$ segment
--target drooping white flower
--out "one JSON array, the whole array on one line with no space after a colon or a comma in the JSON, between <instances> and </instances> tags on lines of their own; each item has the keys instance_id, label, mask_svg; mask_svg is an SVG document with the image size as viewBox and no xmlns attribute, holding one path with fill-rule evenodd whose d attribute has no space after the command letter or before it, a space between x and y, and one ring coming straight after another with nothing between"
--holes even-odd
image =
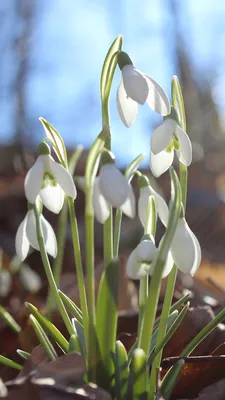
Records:
<instances>
[{"instance_id":1,"label":"drooping white flower","mask_svg":"<svg viewBox=\"0 0 225 400\"><path fill-rule=\"evenodd\" d=\"M157 254L157 249L153 241L152 240L144 239L138 245L132 252L129 257L126 266L127 275L131 278L134 279L139 279L147 275L149 272L152 262L156 256Z\"/></svg>"},{"instance_id":2,"label":"drooping white flower","mask_svg":"<svg viewBox=\"0 0 225 400\"><path fill-rule=\"evenodd\" d=\"M177 155L180 162L187 166L191 165L192 157L192 147L191 142L186 132L182 130L175 120L171 118L166 118L160 126L156 128L152 134L151 139L151 143L150 166L151 170L154 176L158 177L164 173L170 167L173 162L174 156L174 148L176 149Z\"/></svg>"},{"instance_id":3,"label":"drooping white flower","mask_svg":"<svg viewBox=\"0 0 225 400\"><path fill-rule=\"evenodd\" d=\"M170 114L170 103L166 94L162 88L157 82L147 75L138 70L134 65L127 53L121 51L118 55L118 64L122 73L122 78L117 93L117 104L118 112L122 121L126 127L130 127L135 120L138 109L138 104L144 104L145 102L156 112L164 116Z\"/></svg>"},{"instance_id":4,"label":"drooping white flower","mask_svg":"<svg viewBox=\"0 0 225 400\"><path fill-rule=\"evenodd\" d=\"M36 230L36 222L34 212L31 208L27 213L24 219L21 223L17 231L15 240L16 254L22 262L27 256L31 245L35 250L40 250ZM53 228L51 226L45 218L41 214L40 218L42 227L46 250L52 257L56 257L57 253L57 242Z\"/></svg>"},{"instance_id":5,"label":"drooping white flower","mask_svg":"<svg viewBox=\"0 0 225 400\"><path fill-rule=\"evenodd\" d=\"M39 152L43 152L38 157L35 163L26 175L24 185L26 197L30 204L35 204L38 194L46 208L55 213L59 213L63 205L65 194L73 198L73 200L76 196L76 188L72 178L68 170L58 163L54 161L50 154L50 147L45 143L41 143Z\"/></svg>"},{"instance_id":6,"label":"drooping white flower","mask_svg":"<svg viewBox=\"0 0 225 400\"><path fill-rule=\"evenodd\" d=\"M165 201L162 196L161 196L149 185L141 187L140 188L140 193L138 203L138 212L139 218L143 226L144 227L146 223L147 215L148 203L150 195L154 196L156 207L156 209L160 219L165 226L167 226L169 216L169 212L168 207Z\"/></svg>"},{"instance_id":7,"label":"drooping white flower","mask_svg":"<svg viewBox=\"0 0 225 400\"><path fill-rule=\"evenodd\" d=\"M94 186L93 191L93 202L94 214L98 222L102 224L106 221L110 214L110 210L111 206L121 209L122 212L130 218L135 218L135 198L131 184L126 180L125 184L126 188L128 183L128 191L127 196L124 202L118 207L115 206L115 202L110 201L108 199L115 200L113 193L113 199L111 196L111 192L108 193L107 200L101 190L100 183L99 185L100 179L100 175L95 178ZM85 191L85 181L84 177L76 177L77 184L81 190ZM121 196L121 194L118 188L118 195ZM124 181L122 178L122 186L124 185ZM120 204L117 198L116 204ZM120 172L118 169L117 171L126 179ZM104 185L104 178L102 183L104 187ZM108 181L110 184L110 181L106 180L108 186ZM122 195L122 199L125 197ZM107 177L110 179L110 176ZM121 184L121 180L119 184ZM117 186L117 184L114 185ZM104 189L107 190L107 188ZM122 192L123 195L123 189Z\"/></svg>"},{"instance_id":8,"label":"drooping white flower","mask_svg":"<svg viewBox=\"0 0 225 400\"><path fill-rule=\"evenodd\" d=\"M185 218L180 218L172 241L171 248L171 254L175 263L180 270L185 273L193 276L199 268L201 261L201 248L197 238L191 230L186 221Z\"/></svg>"}]
</instances>

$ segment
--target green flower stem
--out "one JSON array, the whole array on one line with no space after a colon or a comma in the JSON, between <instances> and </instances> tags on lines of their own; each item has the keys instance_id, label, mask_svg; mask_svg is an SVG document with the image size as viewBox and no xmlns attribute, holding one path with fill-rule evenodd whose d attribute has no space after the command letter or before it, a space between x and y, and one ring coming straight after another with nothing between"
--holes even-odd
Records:
<instances>
[{"instance_id":1,"label":"green flower stem","mask_svg":"<svg viewBox=\"0 0 225 400\"><path fill-rule=\"evenodd\" d=\"M157 338L156 344L156 348L159 346L165 336L167 328L168 319L171 307L176 278L177 272L177 268L175 264L174 264L173 268L169 275L167 285L166 292L164 300L162 312L160 317L160 321ZM152 399L154 398L154 394L156 390L156 386L158 371L160 367L163 348L155 358L151 368L150 385L150 391L149 398Z\"/></svg>"},{"instance_id":2,"label":"green flower stem","mask_svg":"<svg viewBox=\"0 0 225 400\"><path fill-rule=\"evenodd\" d=\"M145 227L144 234L148 234L152 236L154 238L156 230L157 214L155 200L153 196L150 196L148 202L147 211L147 215ZM139 333L142 321L144 311L149 292L149 277L147 274L146 276L140 279L139 296L139 309L138 328Z\"/></svg>"},{"instance_id":3,"label":"green flower stem","mask_svg":"<svg viewBox=\"0 0 225 400\"><path fill-rule=\"evenodd\" d=\"M160 291L162 274L163 270L167 257L180 214L181 208L181 192L179 182L176 174L172 167L170 168L172 188L171 192L173 195L172 204L167 228L159 249L158 254L153 266L154 270L150 285L149 293L143 315L139 336L138 347L142 348L147 356L148 356L152 338L154 323Z\"/></svg>"},{"instance_id":4,"label":"green flower stem","mask_svg":"<svg viewBox=\"0 0 225 400\"><path fill-rule=\"evenodd\" d=\"M119 248L120 240L121 227L122 217L123 212L119 209L117 209L116 213L115 222L114 235L114 239L113 244L114 242L113 251L113 257L118 257Z\"/></svg>"},{"instance_id":5,"label":"green flower stem","mask_svg":"<svg viewBox=\"0 0 225 400\"><path fill-rule=\"evenodd\" d=\"M57 240L58 248L58 252L57 256L54 261L53 268L53 273L55 280L57 287L58 285L59 287L62 270L64 251L65 247L66 233L66 229L68 214L68 206L66 202L65 201L59 217L58 227ZM54 294L53 293L50 288L47 301L47 314L49 319L51 319L52 312L54 308L55 302Z\"/></svg>"},{"instance_id":6,"label":"green flower stem","mask_svg":"<svg viewBox=\"0 0 225 400\"><path fill-rule=\"evenodd\" d=\"M49 284L51 289L54 294L55 300L58 306L59 311L62 318L70 335L74 333L73 327L66 310L62 301L58 293L57 285L56 284L51 268L45 246L42 228L40 220L40 217L39 212L35 204L33 207L36 221L36 227L37 237L40 249L41 256L45 271Z\"/></svg>"},{"instance_id":7,"label":"green flower stem","mask_svg":"<svg viewBox=\"0 0 225 400\"><path fill-rule=\"evenodd\" d=\"M68 197L68 205L70 217L71 228L74 253L76 268L77 279L79 292L80 302L82 312L84 329L86 340L88 344L88 313L86 293L85 286L84 276L83 272L81 256L79 237L77 222L74 205L73 199L70 197Z\"/></svg>"}]
</instances>

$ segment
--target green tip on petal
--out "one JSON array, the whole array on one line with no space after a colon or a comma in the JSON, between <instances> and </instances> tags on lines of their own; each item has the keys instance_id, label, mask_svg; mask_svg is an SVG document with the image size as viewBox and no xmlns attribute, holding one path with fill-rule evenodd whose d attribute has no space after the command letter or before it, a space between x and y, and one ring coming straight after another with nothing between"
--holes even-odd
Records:
<instances>
[{"instance_id":1,"label":"green tip on petal","mask_svg":"<svg viewBox=\"0 0 225 400\"><path fill-rule=\"evenodd\" d=\"M120 69L121 70L122 70L124 66L129 65L134 65L133 61L132 60L128 54L126 52L120 51L118 54L118 65Z\"/></svg>"},{"instance_id":2,"label":"green tip on petal","mask_svg":"<svg viewBox=\"0 0 225 400\"><path fill-rule=\"evenodd\" d=\"M141 176L138 176L138 187L141 188L148 187L149 185L149 180L147 176L142 174Z\"/></svg>"},{"instance_id":3,"label":"green tip on petal","mask_svg":"<svg viewBox=\"0 0 225 400\"><path fill-rule=\"evenodd\" d=\"M49 145L47 143L43 142L41 142L38 147L38 155L49 155L51 154L51 150Z\"/></svg>"},{"instance_id":4,"label":"green tip on petal","mask_svg":"<svg viewBox=\"0 0 225 400\"><path fill-rule=\"evenodd\" d=\"M141 237L141 241L148 240L153 242L154 244L155 242L154 237L150 234L144 234L142 238Z\"/></svg>"}]
</instances>

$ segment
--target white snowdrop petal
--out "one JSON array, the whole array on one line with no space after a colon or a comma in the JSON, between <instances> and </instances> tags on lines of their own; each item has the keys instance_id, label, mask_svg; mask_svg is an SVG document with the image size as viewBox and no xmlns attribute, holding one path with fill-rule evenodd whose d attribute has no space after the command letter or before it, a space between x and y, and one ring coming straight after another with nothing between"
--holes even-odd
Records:
<instances>
[{"instance_id":1,"label":"white snowdrop petal","mask_svg":"<svg viewBox=\"0 0 225 400\"><path fill-rule=\"evenodd\" d=\"M164 172L166 172L168 169L172 164L174 157L174 151L172 148L172 151L168 152L165 150L164 150L156 155L154 155L151 151L150 156L150 168L154 176L157 177L161 176Z\"/></svg>"},{"instance_id":2,"label":"white snowdrop petal","mask_svg":"<svg viewBox=\"0 0 225 400\"><path fill-rule=\"evenodd\" d=\"M142 73L138 70L132 65L125 65L122 69L122 75L124 88L128 97L129 97L136 102L140 104L144 104L146 101L148 97L149 92L149 88L147 80L145 76L146 75Z\"/></svg>"},{"instance_id":3,"label":"white snowdrop petal","mask_svg":"<svg viewBox=\"0 0 225 400\"><path fill-rule=\"evenodd\" d=\"M157 250L155 244L150 240L142 240L138 245L136 248L136 254L137 260L142 261L146 261L151 262L155 257L157 253Z\"/></svg>"},{"instance_id":4,"label":"white snowdrop petal","mask_svg":"<svg viewBox=\"0 0 225 400\"><path fill-rule=\"evenodd\" d=\"M44 172L44 165L43 160L41 156L39 156L36 161L35 163L27 173L25 178L24 187L26 197L28 201L32 204L34 204L41 188L42 187Z\"/></svg>"},{"instance_id":5,"label":"white snowdrop petal","mask_svg":"<svg viewBox=\"0 0 225 400\"><path fill-rule=\"evenodd\" d=\"M169 217L169 210L167 205L165 201L161 195L160 195L151 188L151 194L154 196L156 205L157 212L160 219L164 226L167 226L168 221Z\"/></svg>"},{"instance_id":6,"label":"white snowdrop petal","mask_svg":"<svg viewBox=\"0 0 225 400\"><path fill-rule=\"evenodd\" d=\"M178 223L171 246L171 251L174 261L178 267L181 271L187 274L193 274L198 268L200 264L201 258L201 252L200 247L194 234L193 234L184 218L181 218Z\"/></svg>"},{"instance_id":7,"label":"white snowdrop petal","mask_svg":"<svg viewBox=\"0 0 225 400\"><path fill-rule=\"evenodd\" d=\"M138 110L138 106L137 102L128 97L125 91L123 84L123 80L121 80L120 84L117 91L117 95L116 99L117 103L117 107L120 118L126 127L129 128L133 123L135 121Z\"/></svg>"},{"instance_id":8,"label":"white snowdrop petal","mask_svg":"<svg viewBox=\"0 0 225 400\"><path fill-rule=\"evenodd\" d=\"M76 176L75 179L76 184L81 191L84 192L85 192L85 176Z\"/></svg>"},{"instance_id":9,"label":"white snowdrop petal","mask_svg":"<svg viewBox=\"0 0 225 400\"><path fill-rule=\"evenodd\" d=\"M71 175L62 165L56 162L50 157L49 158L49 166L52 174L57 182L61 187L66 194L74 199L76 198L77 193L75 185Z\"/></svg>"},{"instance_id":10,"label":"white snowdrop petal","mask_svg":"<svg viewBox=\"0 0 225 400\"><path fill-rule=\"evenodd\" d=\"M29 241L27 237L26 230L27 220L27 216L26 216L19 226L19 227L16 234L15 243L16 255L17 253L17 255L21 262L22 261L27 257L29 250L30 246Z\"/></svg>"},{"instance_id":11,"label":"white snowdrop petal","mask_svg":"<svg viewBox=\"0 0 225 400\"><path fill-rule=\"evenodd\" d=\"M114 164L106 164L101 167L99 178L99 187L101 192L107 201L115 207L118 208L124 203L128 196L129 192L129 187L127 179L124 176L117 168Z\"/></svg>"},{"instance_id":12,"label":"white snowdrop petal","mask_svg":"<svg viewBox=\"0 0 225 400\"><path fill-rule=\"evenodd\" d=\"M44 206L50 211L57 214L60 212L63 206L64 200L64 193L58 183L56 186L47 185L45 188L41 189L41 190L39 194Z\"/></svg>"},{"instance_id":13,"label":"white snowdrop petal","mask_svg":"<svg viewBox=\"0 0 225 400\"><path fill-rule=\"evenodd\" d=\"M110 205L104 197L101 192L99 186L99 178L98 176L95 180L94 186L93 197L93 202L94 214L98 222L99 222L102 224L106 221L110 214Z\"/></svg>"},{"instance_id":14,"label":"white snowdrop petal","mask_svg":"<svg viewBox=\"0 0 225 400\"><path fill-rule=\"evenodd\" d=\"M146 264L138 262L136 255L136 249L134 249L130 255L127 261L126 268L127 275L132 279L139 279L147 275L147 270L148 266Z\"/></svg>"},{"instance_id":15,"label":"white snowdrop petal","mask_svg":"<svg viewBox=\"0 0 225 400\"><path fill-rule=\"evenodd\" d=\"M129 190L127 199L125 201L120 208L122 212L130 218L134 218L136 214L136 203L134 193L131 185L129 182Z\"/></svg>"},{"instance_id":16,"label":"white snowdrop petal","mask_svg":"<svg viewBox=\"0 0 225 400\"><path fill-rule=\"evenodd\" d=\"M149 88L149 92L147 100L147 104L155 111L160 114L164 116L170 114L170 110L171 108L169 100L167 95L161 86L153 79L147 75L146 76Z\"/></svg>"},{"instance_id":17,"label":"white snowdrop petal","mask_svg":"<svg viewBox=\"0 0 225 400\"><path fill-rule=\"evenodd\" d=\"M36 222L34 212L33 210L29 210L27 214L27 215L26 234L30 244L33 248L39 251L39 245L37 237L36 228Z\"/></svg>"},{"instance_id":18,"label":"white snowdrop petal","mask_svg":"<svg viewBox=\"0 0 225 400\"><path fill-rule=\"evenodd\" d=\"M41 222L45 244L46 250L48 254L55 258L57 255L57 242L56 237L54 231L52 227L49 223L44 217L45 216L41 215Z\"/></svg>"},{"instance_id":19,"label":"white snowdrop petal","mask_svg":"<svg viewBox=\"0 0 225 400\"><path fill-rule=\"evenodd\" d=\"M30 292L36 292L41 288L42 284L40 276L33 270L27 265L23 265L21 269L20 270L20 279L22 283L26 290L27 290Z\"/></svg>"},{"instance_id":20,"label":"white snowdrop petal","mask_svg":"<svg viewBox=\"0 0 225 400\"><path fill-rule=\"evenodd\" d=\"M10 272L8 270L4 270L2 269L0 273L0 297L6 297L9 293L11 288L12 282L12 278Z\"/></svg>"},{"instance_id":21,"label":"white snowdrop petal","mask_svg":"<svg viewBox=\"0 0 225 400\"><path fill-rule=\"evenodd\" d=\"M191 164L192 160L192 145L190 140L186 132L184 131L177 125L176 132L178 136L179 140L179 150L177 153L179 161L185 165L188 166Z\"/></svg>"},{"instance_id":22,"label":"white snowdrop petal","mask_svg":"<svg viewBox=\"0 0 225 400\"><path fill-rule=\"evenodd\" d=\"M153 131L150 141L151 145L151 150L154 155L155 155L166 149L173 137L173 132L175 132L176 128L176 122L170 119L166 119L164 122Z\"/></svg>"},{"instance_id":23,"label":"white snowdrop petal","mask_svg":"<svg viewBox=\"0 0 225 400\"><path fill-rule=\"evenodd\" d=\"M172 269L174 264L174 261L171 253L169 250L167 257L164 267L162 275L162 279L163 279L167 276L168 276ZM149 275L152 276L154 272L155 268L155 263L152 263L152 264L149 270ZM159 246L160 249L160 245L162 240L161 240Z\"/></svg>"}]
</instances>

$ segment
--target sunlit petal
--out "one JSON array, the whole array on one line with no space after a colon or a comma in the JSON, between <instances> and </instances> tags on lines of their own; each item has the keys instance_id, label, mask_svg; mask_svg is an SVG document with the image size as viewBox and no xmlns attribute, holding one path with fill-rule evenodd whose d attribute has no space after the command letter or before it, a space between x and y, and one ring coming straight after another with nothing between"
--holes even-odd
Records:
<instances>
[{"instance_id":1,"label":"sunlit petal","mask_svg":"<svg viewBox=\"0 0 225 400\"><path fill-rule=\"evenodd\" d=\"M16 255L17 253L17 255L21 262L22 261L27 257L29 250L30 246L29 241L27 237L26 230L27 220L27 216L26 216L19 226L19 227L16 234L15 243Z\"/></svg>"},{"instance_id":2,"label":"sunlit petal","mask_svg":"<svg viewBox=\"0 0 225 400\"><path fill-rule=\"evenodd\" d=\"M56 186L47 185L45 188L41 189L40 193L40 197L45 207L50 211L57 214L61 211L64 201L64 192L59 185L58 183Z\"/></svg>"},{"instance_id":3,"label":"sunlit petal","mask_svg":"<svg viewBox=\"0 0 225 400\"><path fill-rule=\"evenodd\" d=\"M23 265L21 269L20 270L20 275L19 273L20 279L20 280L25 288L27 290L30 292L36 292L41 288L42 284L41 278L40 277L37 273L37 272L32 269L27 265Z\"/></svg>"},{"instance_id":4,"label":"sunlit petal","mask_svg":"<svg viewBox=\"0 0 225 400\"><path fill-rule=\"evenodd\" d=\"M101 167L99 178L99 187L103 195L108 202L114 207L118 208L124 203L128 196L129 192L129 187L127 179L124 176L116 167L115 164L106 164Z\"/></svg>"},{"instance_id":5,"label":"sunlit petal","mask_svg":"<svg viewBox=\"0 0 225 400\"><path fill-rule=\"evenodd\" d=\"M166 149L173 137L173 132L175 132L177 123L171 119L166 119L164 122L153 131L150 141L151 145L151 150L155 155Z\"/></svg>"},{"instance_id":6,"label":"sunlit petal","mask_svg":"<svg viewBox=\"0 0 225 400\"><path fill-rule=\"evenodd\" d=\"M45 241L45 247L48 254L55 258L57 255L57 242L56 237L54 231L52 227L46 219L41 214L41 221L44 239Z\"/></svg>"},{"instance_id":7,"label":"sunlit petal","mask_svg":"<svg viewBox=\"0 0 225 400\"><path fill-rule=\"evenodd\" d=\"M129 97L136 102L140 104L144 104L146 101L148 97L149 92L149 88L147 80L145 76L146 75L142 73L138 70L132 65L125 65L122 70L123 83L127 96Z\"/></svg>"},{"instance_id":8,"label":"sunlit petal","mask_svg":"<svg viewBox=\"0 0 225 400\"><path fill-rule=\"evenodd\" d=\"M27 215L26 234L30 244L34 249L39 250L39 245L37 237L36 228L36 222L34 212L33 210L29 210L27 214Z\"/></svg>"},{"instance_id":9,"label":"sunlit petal","mask_svg":"<svg viewBox=\"0 0 225 400\"><path fill-rule=\"evenodd\" d=\"M42 156L39 156L36 161L35 163L27 173L25 178L24 187L26 197L28 201L32 204L34 204L41 188L42 187L44 172L44 164L42 160Z\"/></svg>"},{"instance_id":10,"label":"sunlit petal","mask_svg":"<svg viewBox=\"0 0 225 400\"><path fill-rule=\"evenodd\" d=\"M136 203L134 193L131 184L129 184L129 190L127 199L125 201L120 208L122 212L130 218L134 218L136 213Z\"/></svg>"},{"instance_id":11,"label":"sunlit petal","mask_svg":"<svg viewBox=\"0 0 225 400\"><path fill-rule=\"evenodd\" d=\"M158 177L168 170L172 163L174 158L174 151L173 149L169 152L168 152L165 150L155 155L151 152L150 155L150 168L152 172L155 177Z\"/></svg>"},{"instance_id":12,"label":"sunlit petal","mask_svg":"<svg viewBox=\"0 0 225 400\"><path fill-rule=\"evenodd\" d=\"M167 257L164 267L162 275L162 279L163 279L168 276L172 269L174 264L174 261L171 253L169 250ZM153 262L149 270L149 275L152 276L155 268L155 264ZM160 248L160 245L159 246Z\"/></svg>"},{"instance_id":13,"label":"sunlit petal","mask_svg":"<svg viewBox=\"0 0 225 400\"><path fill-rule=\"evenodd\" d=\"M49 158L49 164L52 175L54 176L57 182L61 187L66 194L74 199L76 198L77 193L75 185L71 175L62 165L56 162L50 157Z\"/></svg>"},{"instance_id":14,"label":"sunlit petal","mask_svg":"<svg viewBox=\"0 0 225 400\"><path fill-rule=\"evenodd\" d=\"M157 253L157 249L153 241L149 240L142 240L138 245L136 248L136 254L137 260L141 261L152 262L155 257Z\"/></svg>"},{"instance_id":15,"label":"sunlit petal","mask_svg":"<svg viewBox=\"0 0 225 400\"><path fill-rule=\"evenodd\" d=\"M191 164L192 160L192 145L190 140L186 132L184 131L177 125L176 132L178 136L179 140L179 146L180 148L177 154L180 162L187 166L188 166Z\"/></svg>"},{"instance_id":16,"label":"sunlit petal","mask_svg":"<svg viewBox=\"0 0 225 400\"><path fill-rule=\"evenodd\" d=\"M126 268L127 275L132 279L139 279L147 275L148 271L147 273L148 266L146 264L142 263L140 263L137 259L136 253L136 249L134 249L130 255L127 261Z\"/></svg>"},{"instance_id":17,"label":"sunlit petal","mask_svg":"<svg viewBox=\"0 0 225 400\"><path fill-rule=\"evenodd\" d=\"M193 275L199 267L201 260L201 251L200 246L197 239L193 233L190 229L187 223L183 217L178 223L171 246L171 251L174 261L180 270L185 273Z\"/></svg>"},{"instance_id":18,"label":"sunlit petal","mask_svg":"<svg viewBox=\"0 0 225 400\"><path fill-rule=\"evenodd\" d=\"M157 212L160 219L162 223L166 226L167 226L169 215L169 210L167 205L165 201L161 195L160 195L155 191L151 188L151 194L154 196L156 205Z\"/></svg>"},{"instance_id":19,"label":"sunlit petal","mask_svg":"<svg viewBox=\"0 0 225 400\"><path fill-rule=\"evenodd\" d=\"M153 79L147 75L146 76L149 88L149 92L148 97L146 101L149 106L150 107L155 111L160 114L164 116L170 114L170 103L167 95L161 86Z\"/></svg>"},{"instance_id":20,"label":"sunlit petal","mask_svg":"<svg viewBox=\"0 0 225 400\"><path fill-rule=\"evenodd\" d=\"M116 102L117 100L117 107L119 115L121 119L125 126L129 128L133 123L135 121L138 109L138 105L137 102L128 97L126 93L123 84L123 83L122 79L118 88Z\"/></svg>"},{"instance_id":21,"label":"sunlit petal","mask_svg":"<svg viewBox=\"0 0 225 400\"><path fill-rule=\"evenodd\" d=\"M11 289L12 285L12 278L11 274L8 270L2 269L1 268L0 279L0 297L6 297L9 293Z\"/></svg>"},{"instance_id":22,"label":"sunlit petal","mask_svg":"<svg viewBox=\"0 0 225 400\"><path fill-rule=\"evenodd\" d=\"M93 203L94 213L97 220L102 224L106 221L110 214L110 205L104 197L101 192L99 186L99 178L98 176L95 180L94 186L93 197Z\"/></svg>"}]
</instances>

